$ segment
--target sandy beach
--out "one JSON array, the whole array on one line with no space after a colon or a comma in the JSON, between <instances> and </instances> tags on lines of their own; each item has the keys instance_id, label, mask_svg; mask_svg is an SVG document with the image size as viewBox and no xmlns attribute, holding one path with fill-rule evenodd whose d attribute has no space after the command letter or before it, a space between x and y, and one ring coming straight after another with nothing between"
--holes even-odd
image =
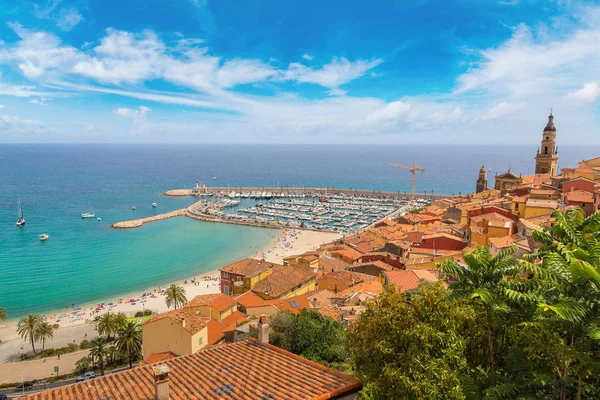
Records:
<instances>
[{"instance_id":1,"label":"sandy beach","mask_svg":"<svg viewBox=\"0 0 600 400\"><path fill-rule=\"evenodd\" d=\"M57 333L69 331L69 334L57 334L55 339L47 342L45 347L58 347L63 346L74 341L78 343L85 338L90 339L95 337L95 318L107 312L123 312L129 317L133 317L137 311L149 310L160 313L168 310L161 290L171 284L169 283L140 292L124 294L110 299L100 299L96 302L67 309L62 312L47 313L43 314L47 322L60 325ZM315 249L322 244L330 242L342 236L337 233L330 233L301 230L285 229L277 239L260 252L252 256L258 258L264 258L270 262L281 263L284 257ZM16 355L22 351L23 340L16 333L17 320L10 320L0 325L0 363L14 361ZM193 276L184 281L170 282L184 286L188 300L202 294L219 292L219 285L218 270L209 273ZM26 343L24 347L25 351L31 351L30 345Z\"/></svg>"}]
</instances>

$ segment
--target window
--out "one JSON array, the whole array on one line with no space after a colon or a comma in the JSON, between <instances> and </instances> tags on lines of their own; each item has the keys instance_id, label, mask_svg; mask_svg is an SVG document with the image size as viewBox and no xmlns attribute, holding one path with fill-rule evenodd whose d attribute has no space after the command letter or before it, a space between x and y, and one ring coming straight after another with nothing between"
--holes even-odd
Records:
<instances>
[{"instance_id":1,"label":"window","mask_svg":"<svg viewBox=\"0 0 600 400\"><path fill-rule=\"evenodd\" d=\"M519 208L519 203L515 203L515 210L518 210Z\"/></svg>"},{"instance_id":2,"label":"window","mask_svg":"<svg viewBox=\"0 0 600 400\"><path fill-rule=\"evenodd\" d=\"M223 292L225 295L229 295L230 290L228 289L230 289L229 286L223 286Z\"/></svg>"},{"instance_id":3,"label":"window","mask_svg":"<svg viewBox=\"0 0 600 400\"><path fill-rule=\"evenodd\" d=\"M200 337L199 340L199 345L202 345L203 343L203 337Z\"/></svg>"},{"instance_id":4,"label":"window","mask_svg":"<svg viewBox=\"0 0 600 400\"><path fill-rule=\"evenodd\" d=\"M546 140L549 140L549 137L546 137Z\"/></svg>"},{"instance_id":5,"label":"window","mask_svg":"<svg viewBox=\"0 0 600 400\"><path fill-rule=\"evenodd\" d=\"M222 272L222 277L225 278L229 278L229 273L227 272Z\"/></svg>"},{"instance_id":6,"label":"window","mask_svg":"<svg viewBox=\"0 0 600 400\"><path fill-rule=\"evenodd\" d=\"M548 154L548 148L546 145L545 150L545 154Z\"/></svg>"}]
</instances>

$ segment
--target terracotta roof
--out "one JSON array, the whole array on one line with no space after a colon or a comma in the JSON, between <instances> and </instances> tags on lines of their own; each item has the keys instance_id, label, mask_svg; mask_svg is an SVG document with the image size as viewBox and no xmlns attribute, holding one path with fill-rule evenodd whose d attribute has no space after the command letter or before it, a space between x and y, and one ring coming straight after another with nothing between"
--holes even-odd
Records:
<instances>
[{"instance_id":1,"label":"terracotta roof","mask_svg":"<svg viewBox=\"0 0 600 400\"><path fill-rule=\"evenodd\" d=\"M353 270L357 267L366 266L373 266L382 270L390 270L394 269L392 266L380 260L376 260L378 261L369 261L358 264L349 268Z\"/></svg>"},{"instance_id":2,"label":"terracotta roof","mask_svg":"<svg viewBox=\"0 0 600 400\"><path fill-rule=\"evenodd\" d=\"M282 266L275 266L272 274L258 282L254 287L252 291L266 295L273 298L276 298L291 290L295 287L303 284L315 278L315 274L310 270L298 268Z\"/></svg>"},{"instance_id":3,"label":"terracotta roof","mask_svg":"<svg viewBox=\"0 0 600 400\"><path fill-rule=\"evenodd\" d=\"M529 199L526 203L526 207L541 208L545 208L556 209L558 208L558 204L556 200L547 200Z\"/></svg>"},{"instance_id":4,"label":"terracotta roof","mask_svg":"<svg viewBox=\"0 0 600 400\"><path fill-rule=\"evenodd\" d=\"M178 357L178 355L172 352L168 351L166 352L157 353L150 355L147 359L143 361L146 364L150 364L162 361L164 361Z\"/></svg>"},{"instance_id":5,"label":"terracotta roof","mask_svg":"<svg viewBox=\"0 0 600 400\"><path fill-rule=\"evenodd\" d=\"M200 295L195 297L187 303L185 307L189 307L208 306L213 307L220 311L226 310L230 308L236 304L236 300L231 297L221 293L212 294Z\"/></svg>"},{"instance_id":6,"label":"terracotta roof","mask_svg":"<svg viewBox=\"0 0 600 400\"><path fill-rule=\"evenodd\" d=\"M370 281L376 278L368 275L344 270L345 271L341 271L329 272L324 274L318 279L331 279L336 280L348 286L363 282L363 281L368 280Z\"/></svg>"},{"instance_id":7,"label":"terracotta roof","mask_svg":"<svg viewBox=\"0 0 600 400\"><path fill-rule=\"evenodd\" d=\"M327 317L331 318L337 321L340 321L342 316L342 312L341 311L337 305L329 305L318 309L317 312L318 312L324 316Z\"/></svg>"},{"instance_id":8,"label":"terracotta roof","mask_svg":"<svg viewBox=\"0 0 600 400\"><path fill-rule=\"evenodd\" d=\"M231 314L225 318L221 320L222 323L228 326L232 324L236 324L246 319L247 317L243 313L239 311L236 311Z\"/></svg>"},{"instance_id":9,"label":"terracotta roof","mask_svg":"<svg viewBox=\"0 0 600 400\"><path fill-rule=\"evenodd\" d=\"M346 257L352 260L356 260L360 258L362 255L362 253L349 247L350 246L343 246L345 247L338 249L334 250L330 250L331 254L338 254L344 257Z\"/></svg>"},{"instance_id":10,"label":"terracotta roof","mask_svg":"<svg viewBox=\"0 0 600 400\"><path fill-rule=\"evenodd\" d=\"M379 294L383 289L383 285L379 282L376 280L369 282L364 282L356 285L346 290L350 290L354 292L363 292Z\"/></svg>"},{"instance_id":11,"label":"terracotta roof","mask_svg":"<svg viewBox=\"0 0 600 400\"><path fill-rule=\"evenodd\" d=\"M271 399L326 399L356 392L361 388L360 382L349 376L298 356L269 344L259 344L254 338L246 341L217 346L188 355L172 359L162 363L169 367L169 397L173 400L236 398L240 400ZM115 399L124 400L149 400L155 398L155 390L153 366L146 365L133 369L83 382L57 388L30 395L26 399L43 400L54 400L58 399L81 400Z\"/></svg>"},{"instance_id":12,"label":"terracotta roof","mask_svg":"<svg viewBox=\"0 0 600 400\"><path fill-rule=\"evenodd\" d=\"M490 243L494 245L496 248L500 249L510 247L514 245L514 239L510 236L504 236L502 237L493 237L488 239Z\"/></svg>"},{"instance_id":13,"label":"terracotta roof","mask_svg":"<svg viewBox=\"0 0 600 400\"><path fill-rule=\"evenodd\" d=\"M331 299L335 294L334 292L326 289L322 289L320 290L312 291L305 294L307 298L315 308L320 308L325 307L331 305Z\"/></svg>"},{"instance_id":14,"label":"terracotta roof","mask_svg":"<svg viewBox=\"0 0 600 400\"><path fill-rule=\"evenodd\" d=\"M224 336L223 332L226 327L226 325L219 321L211 319L207 326L208 330L208 344L214 344L220 341Z\"/></svg>"},{"instance_id":15,"label":"terracotta roof","mask_svg":"<svg viewBox=\"0 0 600 400\"><path fill-rule=\"evenodd\" d=\"M577 190L575 191L566 193L565 195L565 199L569 202L586 203L592 203L594 202L593 198L593 194L586 191L581 190Z\"/></svg>"},{"instance_id":16,"label":"terracotta roof","mask_svg":"<svg viewBox=\"0 0 600 400\"><path fill-rule=\"evenodd\" d=\"M270 301L278 310L283 311L288 311L295 314L299 314L302 309L308 308L312 308L311 304L305 295L301 295L279 300L272 300Z\"/></svg>"},{"instance_id":17,"label":"terracotta roof","mask_svg":"<svg viewBox=\"0 0 600 400\"><path fill-rule=\"evenodd\" d=\"M410 270L395 270L393 271L384 271L383 273L387 278L388 282L395 284L397 290L402 291L406 291L416 289L421 281L422 280L433 281L438 280L432 273L422 274L429 271L420 271L417 275L416 271Z\"/></svg>"},{"instance_id":18,"label":"terracotta roof","mask_svg":"<svg viewBox=\"0 0 600 400\"><path fill-rule=\"evenodd\" d=\"M251 277L264 271L269 268L279 264L272 263L250 258L246 258L235 262L221 268L219 268L219 271L225 272L238 275L241 275L245 277Z\"/></svg>"},{"instance_id":19,"label":"terracotta roof","mask_svg":"<svg viewBox=\"0 0 600 400\"><path fill-rule=\"evenodd\" d=\"M239 304L245 308L249 308L267 305L269 304L269 301L264 299L252 291L249 291L236 298L236 300Z\"/></svg>"},{"instance_id":20,"label":"terracotta roof","mask_svg":"<svg viewBox=\"0 0 600 400\"><path fill-rule=\"evenodd\" d=\"M145 321L142 325L147 325L163 319L167 318L176 323L181 325L188 332L193 335L205 328L211 319L207 317L201 317L188 312L184 308L173 310L159 314ZM185 326L183 326L183 322L185 322Z\"/></svg>"},{"instance_id":21,"label":"terracotta roof","mask_svg":"<svg viewBox=\"0 0 600 400\"><path fill-rule=\"evenodd\" d=\"M326 272L331 272L340 270L344 270L353 265L349 264L342 260L334 257L329 257L325 256L320 258L320 263L319 268Z\"/></svg>"}]
</instances>

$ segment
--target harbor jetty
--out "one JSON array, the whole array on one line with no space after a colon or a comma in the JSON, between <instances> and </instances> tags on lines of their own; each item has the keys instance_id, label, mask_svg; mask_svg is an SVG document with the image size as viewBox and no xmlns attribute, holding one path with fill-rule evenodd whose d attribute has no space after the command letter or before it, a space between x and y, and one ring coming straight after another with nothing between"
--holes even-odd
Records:
<instances>
[{"instance_id":1,"label":"harbor jetty","mask_svg":"<svg viewBox=\"0 0 600 400\"><path fill-rule=\"evenodd\" d=\"M173 211L148 217L131 220L119 222L110 225L114 228L119 229L127 229L136 228L140 227L146 223L153 222L175 217L181 216L185 216L187 212L187 209L179 209Z\"/></svg>"}]
</instances>

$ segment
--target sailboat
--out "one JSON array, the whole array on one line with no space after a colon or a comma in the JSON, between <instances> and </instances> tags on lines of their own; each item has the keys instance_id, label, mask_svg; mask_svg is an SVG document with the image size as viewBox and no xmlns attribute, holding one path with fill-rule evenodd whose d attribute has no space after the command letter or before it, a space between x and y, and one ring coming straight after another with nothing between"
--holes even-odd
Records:
<instances>
[{"instance_id":1,"label":"sailboat","mask_svg":"<svg viewBox=\"0 0 600 400\"><path fill-rule=\"evenodd\" d=\"M20 196L19 195L18 205L18 209L19 217L16 223L16 225L19 227L23 227L21 226L25 225L25 220L23 214L22 206L20 198Z\"/></svg>"},{"instance_id":2,"label":"sailboat","mask_svg":"<svg viewBox=\"0 0 600 400\"><path fill-rule=\"evenodd\" d=\"M88 218L94 218L95 216L90 202L88 202L88 212L86 213L81 214L81 218L85 219Z\"/></svg>"},{"instance_id":3,"label":"sailboat","mask_svg":"<svg viewBox=\"0 0 600 400\"><path fill-rule=\"evenodd\" d=\"M158 205L155 201L155 195L153 196L153 200L152 207L154 208L158 207Z\"/></svg>"}]
</instances>

